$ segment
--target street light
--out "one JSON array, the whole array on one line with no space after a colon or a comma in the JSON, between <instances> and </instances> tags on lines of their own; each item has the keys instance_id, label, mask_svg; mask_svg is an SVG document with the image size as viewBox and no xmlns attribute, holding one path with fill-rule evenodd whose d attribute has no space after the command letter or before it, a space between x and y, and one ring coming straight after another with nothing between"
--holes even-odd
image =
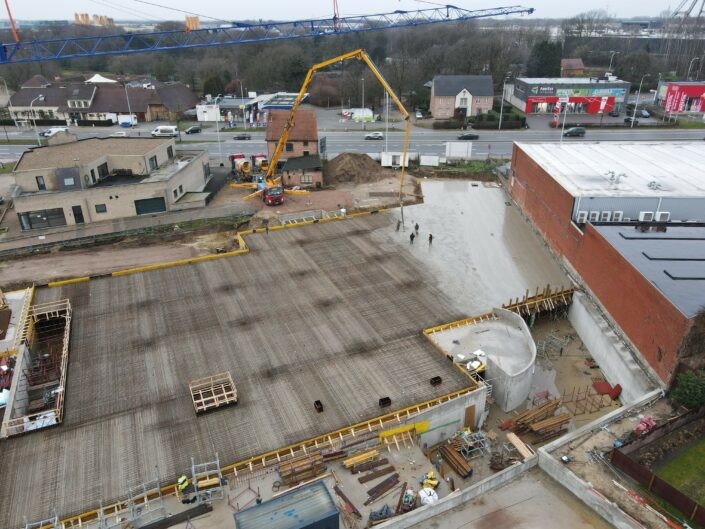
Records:
<instances>
[{"instance_id":1,"label":"street light","mask_svg":"<svg viewBox=\"0 0 705 529\"><path fill-rule=\"evenodd\" d=\"M618 51L610 51L610 61L609 65L608 70L611 74L612 70L612 64L614 56L614 55L622 53Z\"/></svg>"},{"instance_id":2,"label":"street light","mask_svg":"<svg viewBox=\"0 0 705 529\"><path fill-rule=\"evenodd\" d=\"M364 78L361 78L362 84L362 102L361 106L364 110L365 106L365 99L364 95L365 87L365 82Z\"/></svg>"},{"instance_id":3,"label":"street light","mask_svg":"<svg viewBox=\"0 0 705 529\"><path fill-rule=\"evenodd\" d=\"M129 125L132 130L133 124L131 109L130 102L127 88L127 84L123 84L124 89L127 103L128 111Z\"/></svg>"},{"instance_id":4,"label":"street light","mask_svg":"<svg viewBox=\"0 0 705 529\"><path fill-rule=\"evenodd\" d=\"M498 130L501 132L501 128L503 116L503 107L506 90L506 82L509 78L509 76L508 76L504 78L503 83L503 88L501 100L500 113Z\"/></svg>"},{"instance_id":5,"label":"street light","mask_svg":"<svg viewBox=\"0 0 705 529\"><path fill-rule=\"evenodd\" d=\"M692 67L694 62L699 60L701 58L699 57L695 57L691 59L688 70L686 78L688 80L690 80L690 75Z\"/></svg>"},{"instance_id":6,"label":"street light","mask_svg":"<svg viewBox=\"0 0 705 529\"><path fill-rule=\"evenodd\" d=\"M30 102L30 112L32 116L33 124L35 131L36 136L37 138L38 146L41 147L41 140L37 129L36 122L36 118L33 109L33 104L37 101L43 102L45 97L41 94L40 94Z\"/></svg>"},{"instance_id":7,"label":"street light","mask_svg":"<svg viewBox=\"0 0 705 529\"><path fill-rule=\"evenodd\" d=\"M643 75L640 81L633 115L632 116L630 128L633 128L637 115L639 100L640 95L643 82L644 78L649 77L651 76L648 73Z\"/></svg>"}]
</instances>

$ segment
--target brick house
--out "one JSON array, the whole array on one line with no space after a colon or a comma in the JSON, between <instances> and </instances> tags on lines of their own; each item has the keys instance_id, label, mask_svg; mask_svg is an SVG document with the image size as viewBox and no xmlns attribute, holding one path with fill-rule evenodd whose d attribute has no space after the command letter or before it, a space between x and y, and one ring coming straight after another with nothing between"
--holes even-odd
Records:
<instances>
[{"instance_id":1,"label":"brick house","mask_svg":"<svg viewBox=\"0 0 705 529\"><path fill-rule=\"evenodd\" d=\"M565 59L561 59L560 70L560 77L583 77L585 73L585 68L583 62L581 58L567 58Z\"/></svg>"},{"instance_id":2,"label":"brick house","mask_svg":"<svg viewBox=\"0 0 705 529\"><path fill-rule=\"evenodd\" d=\"M298 157L288 158L282 169L282 183L286 186L317 187L321 187L323 182L322 171L322 165L320 157L318 154Z\"/></svg>"},{"instance_id":3,"label":"brick house","mask_svg":"<svg viewBox=\"0 0 705 529\"><path fill-rule=\"evenodd\" d=\"M318 136L316 115L314 109L300 109L296 113L294 125L289 132L287 143L280 156L281 160L303 156L318 155ZM282 134L290 112L286 110L270 110L266 133L266 139L269 159L271 160L279 140Z\"/></svg>"},{"instance_id":4,"label":"brick house","mask_svg":"<svg viewBox=\"0 0 705 529\"><path fill-rule=\"evenodd\" d=\"M440 119L452 118L456 109L462 110L467 117L489 112L492 108L494 96L492 77L487 75L436 75L431 82L430 110L433 118Z\"/></svg>"},{"instance_id":5,"label":"brick house","mask_svg":"<svg viewBox=\"0 0 705 529\"><path fill-rule=\"evenodd\" d=\"M705 188L699 168L705 164L705 153L699 144L640 144L616 142L602 145L579 144L571 145L514 143L509 190L514 199L564 264L575 272L654 371L665 382L669 384L680 369L705 367L703 331L705 324L705 294L701 280L705 275L705 263L692 258L697 254L705 254Z\"/></svg>"}]
</instances>

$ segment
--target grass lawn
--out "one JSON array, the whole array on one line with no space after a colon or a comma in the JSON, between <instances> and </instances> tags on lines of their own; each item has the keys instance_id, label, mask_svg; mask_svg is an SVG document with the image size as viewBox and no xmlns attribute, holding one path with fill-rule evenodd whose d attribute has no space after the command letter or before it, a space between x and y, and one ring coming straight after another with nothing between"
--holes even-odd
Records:
<instances>
[{"instance_id":1,"label":"grass lawn","mask_svg":"<svg viewBox=\"0 0 705 529\"><path fill-rule=\"evenodd\" d=\"M705 437L697 442L681 454L665 465L657 470L656 474L667 482L686 494L701 505L705 505Z\"/></svg>"}]
</instances>

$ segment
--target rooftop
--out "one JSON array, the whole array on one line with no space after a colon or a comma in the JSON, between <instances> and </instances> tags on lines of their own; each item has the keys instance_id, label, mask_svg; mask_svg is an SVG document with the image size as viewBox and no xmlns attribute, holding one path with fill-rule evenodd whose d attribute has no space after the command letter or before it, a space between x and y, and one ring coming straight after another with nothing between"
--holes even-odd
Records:
<instances>
[{"instance_id":1,"label":"rooftop","mask_svg":"<svg viewBox=\"0 0 705 529\"><path fill-rule=\"evenodd\" d=\"M566 58L561 60L561 69L584 69L584 64L581 58Z\"/></svg>"},{"instance_id":2,"label":"rooftop","mask_svg":"<svg viewBox=\"0 0 705 529\"><path fill-rule=\"evenodd\" d=\"M552 143L515 143L516 147L522 150L574 197L656 197L660 196L677 197L705 197L705 180L702 169L705 165L705 150L701 142L654 142ZM610 181L610 172L621 176L618 185Z\"/></svg>"},{"instance_id":3,"label":"rooftop","mask_svg":"<svg viewBox=\"0 0 705 529\"><path fill-rule=\"evenodd\" d=\"M305 156L291 158L287 159L282 170L286 171L288 170L311 169L322 169L322 163L319 155L307 155Z\"/></svg>"},{"instance_id":4,"label":"rooftop","mask_svg":"<svg viewBox=\"0 0 705 529\"><path fill-rule=\"evenodd\" d=\"M599 79L596 77L587 78L575 77L556 77L554 78L517 78L517 80L528 84L555 84L578 85L582 84L586 85L603 84L607 83L616 84L622 83L629 86L631 83L619 79L611 80Z\"/></svg>"},{"instance_id":5,"label":"rooftop","mask_svg":"<svg viewBox=\"0 0 705 529\"><path fill-rule=\"evenodd\" d=\"M169 138L156 139L152 138L88 138L63 144L32 148L24 152L15 167L14 172L61 167L71 167L76 165L78 160L83 164L109 154L114 155L126 155L143 156L165 143L174 141Z\"/></svg>"},{"instance_id":6,"label":"rooftop","mask_svg":"<svg viewBox=\"0 0 705 529\"><path fill-rule=\"evenodd\" d=\"M36 290L36 303L69 298L73 308L70 376L66 386L65 421L59 428L6 440L2 446L3 474L24 477L5 481L0 491L4 527L20 526L24 514L30 519L43 519L54 508L61 513L80 512L126 494L128 486L153 479L155 467L164 481L173 480L191 466L191 460L210 461L216 450L225 465L468 387L468 379L457 370L423 336L420 329L465 317L435 285L436 278L403 244L380 246L376 231L391 231L391 219L383 214L249 236L250 254L124 276ZM196 417L188 388L188 381L230 370L240 398L239 405ZM389 395L393 406L381 410L377 399ZM317 414L312 403L321 399L326 411ZM441 386L431 386L428 379L437 375L443 378ZM52 490L46 494L32 494L38 490Z\"/></svg>"},{"instance_id":7,"label":"rooftop","mask_svg":"<svg viewBox=\"0 0 705 529\"><path fill-rule=\"evenodd\" d=\"M316 115L315 110L311 109L299 109L295 117L294 125L289 132L288 140L293 141L318 141L318 135ZM278 141L282 134L290 112L286 110L271 110L269 114L269 121L266 132L266 141Z\"/></svg>"},{"instance_id":8,"label":"rooftop","mask_svg":"<svg viewBox=\"0 0 705 529\"><path fill-rule=\"evenodd\" d=\"M619 226L595 225L595 229L635 268L650 282L677 308L689 319L705 308L705 226L668 226L666 231L656 231L652 228L644 233L631 226Z\"/></svg>"},{"instance_id":9,"label":"rooftop","mask_svg":"<svg viewBox=\"0 0 705 529\"><path fill-rule=\"evenodd\" d=\"M474 96L493 96L494 92L492 80L492 77L488 75L438 75L433 78L433 92L435 96L455 96L465 88Z\"/></svg>"}]
</instances>

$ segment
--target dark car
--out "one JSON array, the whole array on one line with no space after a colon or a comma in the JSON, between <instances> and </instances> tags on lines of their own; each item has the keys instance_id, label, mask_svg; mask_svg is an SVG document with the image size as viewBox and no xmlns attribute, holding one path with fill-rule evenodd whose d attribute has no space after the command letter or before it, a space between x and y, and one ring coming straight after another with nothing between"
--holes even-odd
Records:
<instances>
[{"instance_id":1,"label":"dark car","mask_svg":"<svg viewBox=\"0 0 705 529\"><path fill-rule=\"evenodd\" d=\"M195 126L191 126L184 130L185 134L191 134L198 133L202 132L202 128L201 125L193 125Z\"/></svg>"},{"instance_id":2,"label":"dark car","mask_svg":"<svg viewBox=\"0 0 705 529\"><path fill-rule=\"evenodd\" d=\"M628 117L624 119L624 123L630 125L630 127L633 121L634 126L638 125L639 123L638 119L637 119L634 117Z\"/></svg>"},{"instance_id":3,"label":"dark car","mask_svg":"<svg viewBox=\"0 0 705 529\"><path fill-rule=\"evenodd\" d=\"M479 139L479 135L474 133L466 132L464 133L463 133L458 136L458 140L475 140Z\"/></svg>"},{"instance_id":4,"label":"dark car","mask_svg":"<svg viewBox=\"0 0 705 529\"><path fill-rule=\"evenodd\" d=\"M620 112L617 110L612 110L607 114L611 117L618 117L620 116Z\"/></svg>"},{"instance_id":5,"label":"dark car","mask_svg":"<svg viewBox=\"0 0 705 529\"><path fill-rule=\"evenodd\" d=\"M251 139L251 135L248 133L239 133L241 134L237 134L232 138L235 140L249 140Z\"/></svg>"},{"instance_id":6,"label":"dark car","mask_svg":"<svg viewBox=\"0 0 705 529\"><path fill-rule=\"evenodd\" d=\"M568 129L563 133L564 138L565 137L584 137L585 135L586 129L582 127L572 127Z\"/></svg>"}]
</instances>

